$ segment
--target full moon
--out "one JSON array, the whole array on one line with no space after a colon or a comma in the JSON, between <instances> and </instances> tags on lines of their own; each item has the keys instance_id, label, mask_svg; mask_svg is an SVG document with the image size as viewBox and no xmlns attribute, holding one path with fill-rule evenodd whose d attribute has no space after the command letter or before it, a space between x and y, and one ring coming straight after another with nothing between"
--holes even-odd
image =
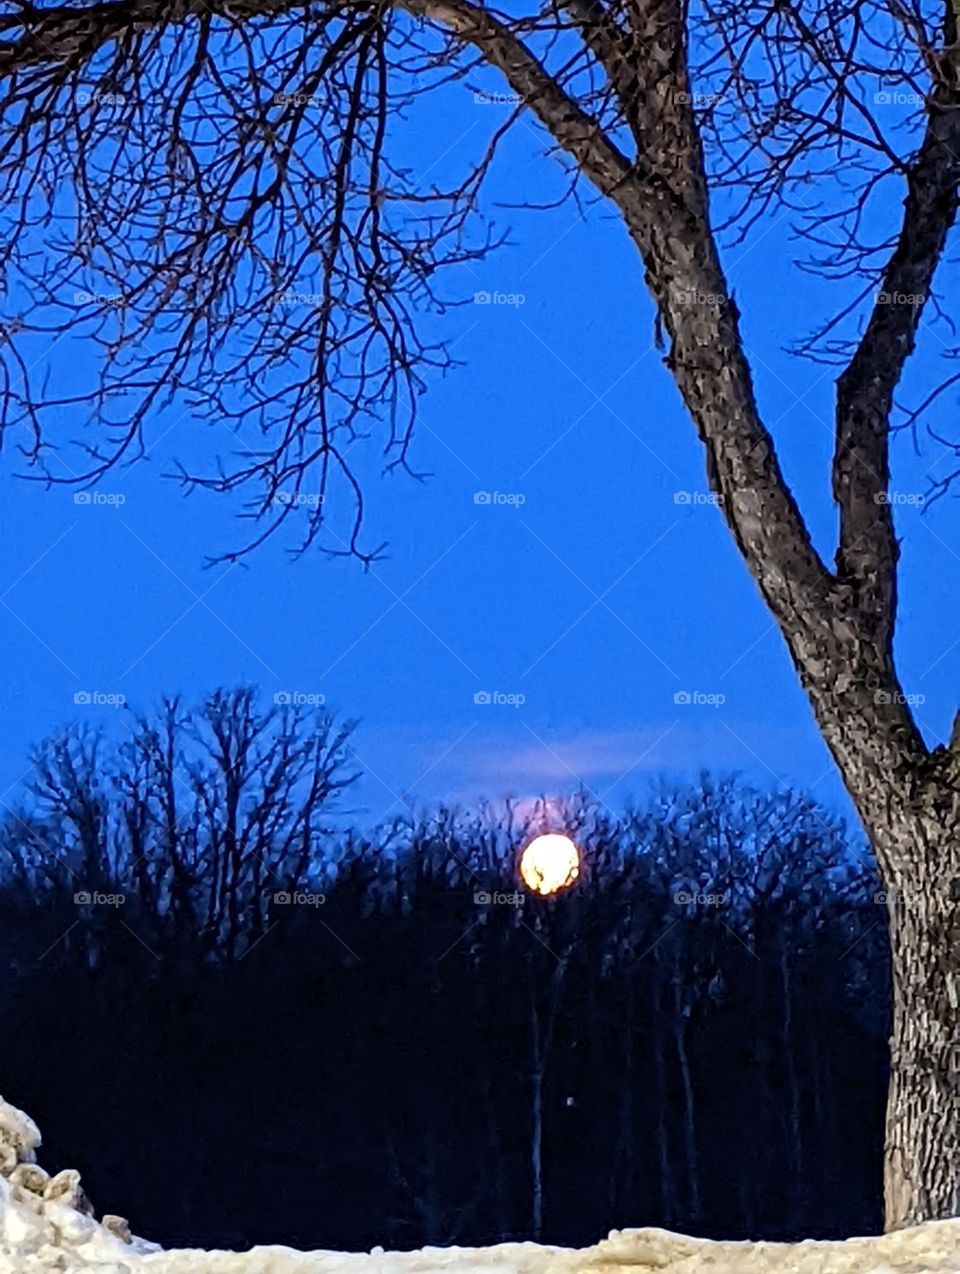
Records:
<instances>
[{"instance_id":1,"label":"full moon","mask_svg":"<svg viewBox=\"0 0 960 1274\"><path fill-rule=\"evenodd\" d=\"M527 845L520 858L519 869L523 882L532 892L547 896L571 885L580 874L580 856L577 847L569 837L555 832L538 836Z\"/></svg>"}]
</instances>

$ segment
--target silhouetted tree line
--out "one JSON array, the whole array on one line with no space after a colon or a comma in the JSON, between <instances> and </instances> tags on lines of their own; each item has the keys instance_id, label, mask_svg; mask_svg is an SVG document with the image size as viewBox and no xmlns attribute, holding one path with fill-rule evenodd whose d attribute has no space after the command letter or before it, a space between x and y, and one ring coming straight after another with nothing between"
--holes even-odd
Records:
<instances>
[{"instance_id":1,"label":"silhouetted tree line","mask_svg":"<svg viewBox=\"0 0 960 1274\"><path fill-rule=\"evenodd\" d=\"M730 1237L837 1236L880 1229L882 1132L889 1021L887 925L872 864L840 822L802 794L758 791L733 778L659 790L619 817L590 798L409 814L363 834L341 830L336 802L353 779L349 724L290 704L261 708L252 690L217 693L198 711L169 700L152 719L130 718L121 744L76 728L37 749L28 793L0 829L0 949L4 1095L32 1112L47 1133L46 1166L79 1166L93 1200L164 1243L242 1247L259 1241L342 1248L490 1242L516 1236L583 1245L613 1227L647 1224ZM584 851L581 881L552 900L528 896L516 880L517 854L530 834L565 828Z\"/></svg>"}]
</instances>

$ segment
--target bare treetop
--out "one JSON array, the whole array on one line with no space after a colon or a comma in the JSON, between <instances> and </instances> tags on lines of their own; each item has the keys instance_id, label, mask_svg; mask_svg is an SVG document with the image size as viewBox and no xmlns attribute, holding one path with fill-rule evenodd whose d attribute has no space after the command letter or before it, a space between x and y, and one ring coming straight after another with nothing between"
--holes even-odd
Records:
<instances>
[{"instance_id":1,"label":"bare treetop","mask_svg":"<svg viewBox=\"0 0 960 1274\"><path fill-rule=\"evenodd\" d=\"M167 405L236 430L236 447L210 471L182 470L184 484L245 493L256 545L278 528L306 495L312 500L304 540L367 558L377 551L360 535L364 495L355 465L357 441L371 434L386 466L415 468L410 449L420 393L453 360L423 318L457 299L456 274L446 288L441 269L473 260L495 244L482 215L481 190L501 140L524 114L536 117L570 176L570 191L613 201L644 256L649 287L677 358L679 319L664 290L713 283L722 302L713 322L736 320L710 234L691 237L690 252L715 257L708 270L665 271L654 264L709 219L708 189L718 230L742 237L776 206L789 208L807 266L838 280L837 305L800 350L842 366L835 486L843 514L840 554L894 557L888 514L877 528L875 494L885 488L892 394L912 344L955 211L958 143L956 17L952 4L850 3L696 4L579 0L496 9L462 0L404 0L396 4L301 4L280 0L34 6L6 0L0 54L6 97L0 145L0 188L9 225L1 260L9 297L3 356L3 421L44 480L84 482L141 454L152 419ZM398 141L407 120L417 127L451 81L476 86L481 64L500 72L507 100L480 150L446 189L421 178ZM52 417L88 418L82 462L53 447ZM61 343L41 376L37 358L63 335L88 338L97 360L63 387L75 342ZM906 199L903 223L879 228L874 206L894 181ZM329 495L349 499L349 534L331 528ZM730 342L745 392L750 378L735 330ZM807 584L823 570L807 546ZM797 549L809 537L792 514ZM757 418L754 440L773 450Z\"/></svg>"}]
</instances>

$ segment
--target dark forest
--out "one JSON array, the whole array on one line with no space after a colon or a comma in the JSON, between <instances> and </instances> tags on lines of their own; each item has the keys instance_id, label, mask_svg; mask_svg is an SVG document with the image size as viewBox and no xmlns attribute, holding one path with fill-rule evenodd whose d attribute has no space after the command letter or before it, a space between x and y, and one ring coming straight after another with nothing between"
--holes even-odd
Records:
<instances>
[{"instance_id":1,"label":"dark forest","mask_svg":"<svg viewBox=\"0 0 960 1274\"><path fill-rule=\"evenodd\" d=\"M129 715L121 742L74 728L38 747L28 788L0 831L0 955L6 1098L36 1114L45 1130L48 1167L79 1166L95 1206L128 1216L137 1232L166 1244L244 1248L257 1242L346 1249L488 1243L515 1236L582 1246L615 1227L653 1224L719 1238L840 1237L882 1229L882 1149L890 999L886 907L868 851L833 815L799 792L758 790L733 776L654 786L616 813L590 796L415 811L361 833L350 826L351 726L321 711L261 704L252 690L234 690L191 710L174 698L143 720ZM554 898L532 896L517 879L516 856L531 832L562 826L582 850L581 878Z\"/></svg>"}]
</instances>

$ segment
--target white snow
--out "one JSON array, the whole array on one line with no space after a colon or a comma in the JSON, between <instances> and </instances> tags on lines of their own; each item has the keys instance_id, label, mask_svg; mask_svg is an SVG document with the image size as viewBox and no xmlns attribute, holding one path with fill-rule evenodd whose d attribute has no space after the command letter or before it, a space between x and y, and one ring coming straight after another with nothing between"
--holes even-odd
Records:
<instances>
[{"instance_id":1,"label":"white snow","mask_svg":"<svg viewBox=\"0 0 960 1274\"><path fill-rule=\"evenodd\" d=\"M483 1249L431 1248L409 1253L375 1251L368 1254L298 1252L286 1247L263 1247L240 1253L186 1249L168 1251L130 1236L123 1218L108 1216L97 1222L80 1187L78 1173L68 1170L50 1178L35 1162L40 1135L32 1119L0 1100L0 1274L69 1274L73 1271L96 1271L100 1274L334 1274L432 1274L444 1270L462 1274L960 1274L960 1219L931 1223L882 1237L794 1244L717 1242L690 1238L657 1229L620 1230L591 1248L575 1250L511 1242Z\"/></svg>"}]
</instances>

